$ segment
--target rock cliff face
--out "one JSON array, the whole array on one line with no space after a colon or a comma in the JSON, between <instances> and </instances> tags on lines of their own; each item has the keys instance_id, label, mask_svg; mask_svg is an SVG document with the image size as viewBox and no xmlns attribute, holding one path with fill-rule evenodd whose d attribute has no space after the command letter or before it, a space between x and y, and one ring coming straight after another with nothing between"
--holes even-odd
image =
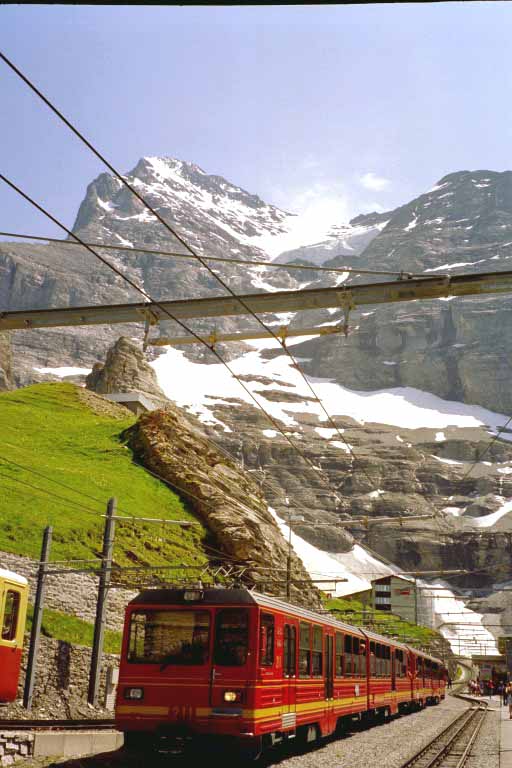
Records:
<instances>
[{"instance_id":1,"label":"rock cliff face","mask_svg":"<svg viewBox=\"0 0 512 768\"><path fill-rule=\"evenodd\" d=\"M7 390L13 388L14 382L12 364L12 353L10 335L5 333L0 333L0 390Z\"/></svg>"},{"instance_id":2,"label":"rock cliff face","mask_svg":"<svg viewBox=\"0 0 512 768\"><path fill-rule=\"evenodd\" d=\"M371 527L370 545L405 567L445 567L448 562L479 566L490 562L492 548L508 569L508 515L479 528L475 520L501 509L511 494L507 478L512 471L509 445L499 441L467 479L464 472L489 441L489 428L472 428L449 427L440 442L434 429L398 429L379 423L362 423L347 416L342 406L330 408L350 444L356 448L357 460L317 430L326 430L304 393L294 392L276 375L268 385L260 369L244 371L245 380L269 404L288 403L292 427L285 408L281 424L295 435L305 453L321 468L342 499L337 503L312 469L297 466L297 457L286 442L271 432L259 411L236 397L214 394L209 410L223 427L203 427L251 470L266 472L265 497L282 517L289 509L287 497L307 519L297 532L323 549L342 553L352 546L353 536L368 541L368 531L355 527L311 527L311 522L335 523L355 515L387 516L432 512L434 518L421 525ZM281 252L280 260L303 260L335 266L440 275L463 271L507 270L512 256L512 172L466 171L446 175L431 190L391 212L361 216L332 228L323 240L294 250L286 239L295 219L218 176L209 175L194 165L167 158L143 158L128 176L144 195L202 254L264 260ZM348 339L325 338L296 345L293 350L307 373L362 392L406 386L503 413L511 412L512 318L508 298L487 297L415 303L352 312ZM0 306L7 308L122 302L139 299L109 272L67 245L38 246L0 243ZM106 173L90 184L75 223L76 232L88 240L177 251L179 245ZM142 328L98 328L14 333L17 383L35 380L34 366L81 365L91 367L119 335L142 337ZM219 285L195 263L136 252L127 254L119 251L108 255L156 298L180 298L219 294ZM218 268L235 291L244 292L328 285L328 277L312 279L310 271L292 275L268 268L230 265ZM149 387L140 360L132 371L124 341L112 354L113 374L96 369L89 383L92 388L118 386L123 378ZM306 324L340 321L341 313L311 312L299 318L266 316L266 322ZM219 331L251 326L251 321L226 318L216 323ZM353 274L337 281L349 288L352 283L384 278ZM206 352L195 349L185 352L189 359L208 363ZM210 322L194 321L194 330L212 330ZM259 360L276 358L281 353L268 349ZM161 332L179 333L170 323ZM230 356L242 355L242 350L230 347ZM212 385L203 368L205 390Z\"/></svg>"}]
</instances>

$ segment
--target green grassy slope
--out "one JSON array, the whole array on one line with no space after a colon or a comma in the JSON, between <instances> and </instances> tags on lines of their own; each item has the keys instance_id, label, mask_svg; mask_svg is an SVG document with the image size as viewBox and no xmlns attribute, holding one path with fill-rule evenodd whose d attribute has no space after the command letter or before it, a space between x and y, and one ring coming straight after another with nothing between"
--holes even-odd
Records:
<instances>
[{"instance_id":1,"label":"green grassy slope","mask_svg":"<svg viewBox=\"0 0 512 768\"><path fill-rule=\"evenodd\" d=\"M61 640L78 646L93 647L94 625L74 616L48 609L44 609L41 627L41 631L44 636ZM121 647L122 633L106 629L104 639L104 652L120 654ZM29 642L28 637L32 627L33 611L33 606L29 606L26 629L26 648Z\"/></svg>"},{"instance_id":2,"label":"green grassy slope","mask_svg":"<svg viewBox=\"0 0 512 768\"><path fill-rule=\"evenodd\" d=\"M357 626L365 626L382 635L392 637L415 646L428 646L443 638L437 632L429 628L406 621L395 615L382 610L376 610L371 614L361 601L354 599L333 598L325 600L324 605L330 611L340 620Z\"/></svg>"},{"instance_id":3,"label":"green grassy slope","mask_svg":"<svg viewBox=\"0 0 512 768\"><path fill-rule=\"evenodd\" d=\"M91 559L100 554L106 504L110 496L118 497L118 515L197 521L176 494L133 462L132 454L120 434L136 420L128 411L120 418L95 412L82 401L83 392L72 384L37 384L0 395L0 456L41 473L42 477L0 460L0 550L35 557L39 557L43 528L50 523L53 527L52 560ZM146 564L193 564L207 562L201 546L207 532L201 525L185 529L172 525L118 521L117 526L114 560L117 565ZM65 484L79 493L61 487L52 481ZM62 498L53 498L43 491L48 491ZM79 492L95 498L84 498Z\"/></svg>"}]
</instances>

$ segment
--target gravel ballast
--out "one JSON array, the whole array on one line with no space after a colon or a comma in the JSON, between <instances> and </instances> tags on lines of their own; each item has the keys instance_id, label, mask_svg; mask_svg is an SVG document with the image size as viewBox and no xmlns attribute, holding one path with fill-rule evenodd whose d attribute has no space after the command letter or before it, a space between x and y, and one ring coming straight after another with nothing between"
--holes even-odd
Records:
<instances>
[{"instance_id":1,"label":"gravel ballast","mask_svg":"<svg viewBox=\"0 0 512 768\"><path fill-rule=\"evenodd\" d=\"M329 741L321 746L298 754L291 754L284 748L280 749L254 765L263 768L274 766L281 768L400 768L401 764L426 744L471 703L449 697L443 703L413 714L395 718L390 722L372 726ZM193 760L176 756L157 757L128 755L122 751L76 759L65 759L38 761L30 761L24 764L28 768L52 765L62 768L158 768L165 764L166 768L201 765ZM491 763L475 764L473 768L495 768ZM487 732L482 735L487 739Z\"/></svg>"}]
</instances>

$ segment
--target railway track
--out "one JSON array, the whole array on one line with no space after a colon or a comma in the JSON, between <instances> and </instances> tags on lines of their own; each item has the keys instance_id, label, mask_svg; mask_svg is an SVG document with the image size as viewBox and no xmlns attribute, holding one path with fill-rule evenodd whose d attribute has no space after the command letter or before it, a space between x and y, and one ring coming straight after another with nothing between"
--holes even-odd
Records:
<instances>
[{"instance_id":1,"label":"railway track","mask_svg":"<svg viewBox=\"0 0 512 768\"><path fill-rule=\"evenodd\" d=\"M0 731L31 731L40 730L53 731L108 730L115 729L115 721L112 719L94 719L72 720L43 720L39 719L35 720L28 720L24 719L16 720L10 719L0 720Z\"/></svg>"},{"instance_id":2,"label":"railway track","mask_svg":"<svg viewBox=\"0 0 512 768\"><path fill-rule=\"evenodd\" d=\"M463 768L469 759L473 746L486 715L487 705L478 704L463 712L428 744L402 764L401 768Z\"/></svg>"}]
</instances>

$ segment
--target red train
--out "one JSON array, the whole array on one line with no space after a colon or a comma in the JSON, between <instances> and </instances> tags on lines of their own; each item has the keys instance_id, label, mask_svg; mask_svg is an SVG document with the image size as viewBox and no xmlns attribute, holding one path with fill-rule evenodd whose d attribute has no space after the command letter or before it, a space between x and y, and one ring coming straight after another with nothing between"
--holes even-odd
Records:
<instances>
[{"instance_id":1,"label":"red train","mask_svg":"<svg viewBox=\"0 0 512 768\"><path fill-rule=\"evenodd\" d=\"M127 606L116 708L116 726L124 732L127 747L148 746L159 737L207 736L236 746L249 755L258 755L267 747L293 736L307 743L328 735L354 719L383 717L437 703L445 697L446 671L439 660L385 637L340 622L332 617L290 605L276 598L241 589L208 589L189 590L152 589L142 592Z\"/></svg>"},{"instance_id":2,"label":"red train","mask_svg":"<svg viewBox=\"0 0 512 768\"><path fill-rule=\"evenodd\" d=\"M27 579L12 572L0 568L0 703L13 701L16 697L21 663L28 596L28 584Z\"/></svg>"}]
</instances>

